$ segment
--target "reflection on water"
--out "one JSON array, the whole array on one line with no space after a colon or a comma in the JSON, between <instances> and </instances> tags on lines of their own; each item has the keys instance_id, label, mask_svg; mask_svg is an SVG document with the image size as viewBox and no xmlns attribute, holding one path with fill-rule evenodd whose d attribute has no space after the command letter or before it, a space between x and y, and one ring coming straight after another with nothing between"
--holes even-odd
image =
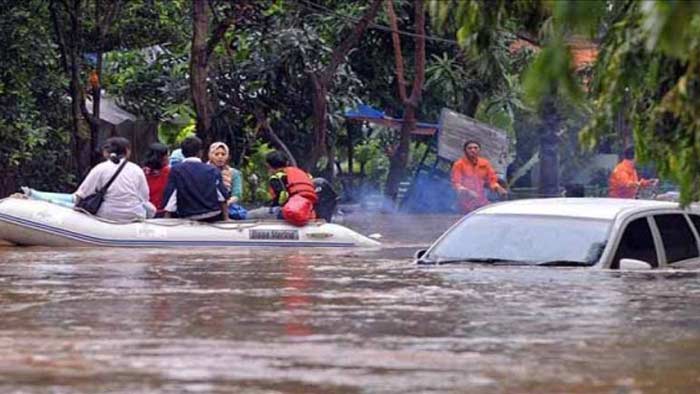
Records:
<instances>
[{"instance_id":1,"label":"reflection on water","mask_svg":"<svg viewBox=\"0 0 700 394\"><path fill-rule=\"evenodd\" d=\"M0 392L5 393L370 393L463 393L693 393L700 384L700 272L625 273L563 268L459 266L415 267L409 258L417 245L426 244L456 218L423 218L424 228L412 217L401 217L396 231L388 218L380 231L368 227L366 232L383 232L390 246L381 250L259 249L192 250L44 249L0 248Z\"/></svg>"}]
</instances>

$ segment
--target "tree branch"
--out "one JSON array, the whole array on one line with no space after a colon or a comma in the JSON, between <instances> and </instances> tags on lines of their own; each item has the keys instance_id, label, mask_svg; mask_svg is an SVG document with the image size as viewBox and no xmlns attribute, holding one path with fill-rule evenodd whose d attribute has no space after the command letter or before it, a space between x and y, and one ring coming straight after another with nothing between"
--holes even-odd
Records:
<instances>
[{"instance_id":1,"label":"tree branch","mask_svg":"<svg viewBox=\"0 0 700 394\"><path fill-rule=\"evenodd\" d=\"M330 62L324 69L322 73L322 80L326 85L332 78L340 64L342 64L349 51L353 48L368 26L377 15L382 0L373 0L373 1L369 8L355 26L353 30L333 51Z\"/></svg>"},{"instance_id":2,"label":"tree branch","mask_svg":"<svg viewBox=\"0 0 700 394\"><path fill-rule=\"evenodd\" d=\"M286 153L289 159L292 166L297 167L297 162L291 152L283 141L276 134L273 130L269 124L269 121L265 115L264 115L262 110L258 108L254 112L257 121L257 125L255 129L257 134L262 128L267 132L271 140L281 149Z\"/></svg>"},{"instance_id":3,"label":"tree branch","mask_svg":"<svg viewBox=\"0 0 700 394\"><path fill-rule=\"evenodd\" d=\"M533 37L528 33L524 31L520 31L522 32L516 32L514 33L516 37L517 38L537 47L541 47L542 43L537 39Z\"/></svg>"},{"instance_id":4,"label":"tree branch","mask_svg":"<svg viewBox=\"0 0 700 394\"><path fill-rule=\"evenodd\" d=\"M235 16L233 15L228 16L217 25L207 43L206 53L207 59L211 57L211 55L220 41L221 41L229 27L234 24L235 20Z\"/></svg>"},{"instance_id":5,"label":"tree branch","mask_svg":"<svg viewBox=\"0 0 700 394\"><path fill-rule=\"evenodd\" d=\"M122 4L120 0L114 0L108 8L104 16L100 22L98 18L99 24L99 31L100 37L98 38L102 41L107 32L111 26L114 19L119 13ZM101 41L100 46L104 45ZM105 49L101 47L100 50Z\"/></svg>"},{"instance_id":6,"label":"tree branch","mask_svg":"<svg viewBox=\"0 0 700 394\"><path fill-rule=\"evenodd\" d=\"M68 57L63 29L60 23L61 18L60 18L56 9L57 2L54 0L50 4L49 8L55 36L56 43L58 47L61 59L61 64L66 74L69 74Z\"/></svg>"}]
</instances>

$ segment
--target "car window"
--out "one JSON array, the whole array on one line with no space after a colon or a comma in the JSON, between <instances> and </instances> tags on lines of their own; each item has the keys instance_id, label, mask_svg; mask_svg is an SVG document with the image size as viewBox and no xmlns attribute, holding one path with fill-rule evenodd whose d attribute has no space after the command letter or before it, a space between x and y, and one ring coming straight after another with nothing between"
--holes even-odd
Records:
<instances>
[{"instance_id":1,"label":"car window","mask_svg":"<svg viewBox=\"0 0 700 394\"><path fill-rule=\"evenodd\" d=\"M591 265L597 263L605 247L612 221L604 220L559 216L511 214L475 214L468 217L453 228L437 243L425 257L433 261L480 259L496 259L535 264L547 261L571 261Z\"/></svg>"},{"instance_id":2,"label":"car window","mask_svg":"<svg viewBox=\"0 0 700 394\"><path fill-rule=\"evenodd\" d=\"M614 258L610 268L619 269L619 261L624 258L635 259L647 262L653 267L658 267L658 259L651 231L646 217L634 220L628 224L623 233Z\"/></svg>"},{"instance_id":3,"label":"car window","mask_svg":"<svg viewBox=\"0 0 700 394\"><path fill-rule=\"evenodd\" d=\"M698 257L698 249L694 234L692 232L683 214L664 214L662 215L655 215L654 218L660 233L668 264L696 257Z\"/></svg>"}]
</instances>

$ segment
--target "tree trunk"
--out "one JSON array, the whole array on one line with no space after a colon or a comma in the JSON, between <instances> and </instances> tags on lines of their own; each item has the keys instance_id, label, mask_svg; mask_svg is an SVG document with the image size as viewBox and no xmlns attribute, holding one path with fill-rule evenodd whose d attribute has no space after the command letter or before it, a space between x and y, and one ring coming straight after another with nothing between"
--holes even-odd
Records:
<instances>
[{"instance_id":1,"label":"tree trunk","mask_svg":"<svg viewBox=\"0 0 700 394\"><path fill-rule=\"evenodd\" d=\"M327 161L325 170L323 175L325 179L332 183L334 179L335 175L336 148L335 144L336 144L335 138L330 138L327 148Z\"/></svg>"},{"instance_id":2,"label":"tree trunk","mask_svg":"<svg viewBox=\"0 0 700 394\"><path fill-rule=\"evenodd\" d=\"M212 116L215 107L209 97L207 80L209 65L215 49L224 36L229 27L235 23L235 15L230 15L218 23L209 36L209 17L208 10L209 2L205 0L192 0L193 32L192 38L190 68L190 87L193 105L196 115L196 135L202 139L204 146L208 147L213 141L212 124Z\"/></svg>"},{"instance_id":3,"label":"tree trunk","mask_svg":"<svg viewBox=\"0 0 700 394\"><path fill-rule=\"evenodd\" d=\"M81 106L84 105L84 98L82 86L80 82L80 49L79 49L81 25L80 21L81 15L81 7L80 0L73 0L72 9L68 10L70 17L70 42L69 46L70 70L70 84L71 108L73 121L74 141L74 152L77 164L77 173L78 179L82 179L88 172L91 166L90 138L83 112Z\"/></svg>"},{"instance_id":4,"label":"tree trunk","mask_svg":"<svg viewBox=\"0 0 700 394\"><path fill-rule=\"evenodd\" d=\"M101 0L95 0L95 13L94 20L96 25L95 29L98 39L98 46L96 56L96 64L94 72L96 73L95 83L91 85L92 91L93 109L92 114L94 121L90 122L90 129L91 165L95 165L99 159L97 153L97 144L99 135L101 96L101 83L103 60L103 52L102 45L104 40L106 27L101 22L102 5ZM106 19L105 22L110 23Z\"/></svg>"},{"instance_id":5,"label":"tree trunk","mask_svg":"<svg viewBox=\"0 0 700 394\"><path fill-rule=\"evenodd\" d=\"M315 73L311 75L312 89L313 127L313 143L310 154L310 160L307 161L307 171L315 169L315 166L326 150L327 104L326 96L327 92L326 83Z\"/></svg>"},{"instance_id":6,"label":"tree trunk","mask_svg":"<svg viewBox=\"0 0 700 394\"><path fill-rule=\"evenodd\" d=\"M464 101L462 107L462 112L463 114L473 118L477 111L480 101L478 94L474 94L464 93Z\"/></svg>"},{"instance_id":7,"label":"tree trunk","mask_svg":"<svg viewBox=\"0 0 700 394\"><path fill-rule=\"evenodd\" d=\"M542 112L544 121L542 133L540 139L540 184L539 191L540 195L547 197L555 197L560 195L559 178L559 163L558 150L559 138L558 134L559 124L559 119L556 107L551 99L547 98L544 103Z\"/></svg>"},{"instance_id":8,"label":"tree trunk","mask_svg":"<svg viewBox=\"0 0 700 394\"><path fill-rule=\"evenodd\" d=\"M399 185L403 178L409 161L411 134L416 125L416 113L421 100L425 74L425 17L423 0L415 0L415 28L416 32L415 45L415 76L410 97L403 100L404 106L404 121L401 128L399 145L390 160L390 167L384 192L389 199L396 202ZM403 72L403 63L396 19L393 9L392 0L387 0L387 6L391 25L393 33L394 47L397 69L397 78L400 98L406 97Z\"/></svg>"},{"instance_id":9,"label":"tree trunk","mask_svg":"<svg viewBox=\"0 0 700 394\"><path fill-rule=\"evenodd\" d=\"M97 76L97 82L93 87L92 85L93 109L92 114L94 121L90 123L91 134L90 134L92 165L95 165L99 159L99 155L97 155L97 145L99 137L99 128L101 116L100 112L101 100L101 81L103 61L103 54L101 50L98 50L97 55L97 59L95 71Z\"/></svg>"},{"instance_id":10,"label":"tree trunk","mask_svg":"<svg viewBox=\"0 0 700 394\"><path fill-rule=\"evenodd\" d=\"M385 189L385 195L392 201L396 201L399 186L401 181L404 177L409 160L411 133L416 127L415 109L413 106L407 105L404 112L404 120L401 131L399 144L390 160L390 166Z\"/></svg>"},{"instance_id":11,"label":"tree trunk","mask_svg":"<svg viewBox=\"0 0 700 394\"><path fill-rule=\"evenodd\" d=\"M191 53L190 74L190 86L193 104L196 115L196 132L198 137L202 139L206 147L212 142L209 134L209 130L211 126L211 113L207 90L208 61L207 50L207 42L209 22L207 12L207 0L193 0L192 6L193 18L193 33Z\"/></svg>"},{"instance_id":12,"label":"tree trunk","mask_svg":"<svg viewBox=\"0 0 700 394\"><path fill-rule=\"evenodd\" d=\"M354 169L354 138L353 140L355 130L358 126L356 122L347 123L347 130L348 138L347 145L348 167L347 173L350 175L350 182L352 183L353 179Z\"/></svg>"}]
</instances>

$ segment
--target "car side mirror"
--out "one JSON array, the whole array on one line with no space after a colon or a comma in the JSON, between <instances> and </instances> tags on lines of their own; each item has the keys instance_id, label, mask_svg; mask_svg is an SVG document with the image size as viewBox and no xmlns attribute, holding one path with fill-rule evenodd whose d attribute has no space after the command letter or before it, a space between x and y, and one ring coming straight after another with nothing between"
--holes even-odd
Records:
<instances>
[{"instance_id":1,"label":"car side mirror","mask_svg":"<svg viewBox=\"0 0 700 394\"><path fill-rule=\"evenodd\" d=\"M654 268L649 263L641 260L626 258L622 258L619 263L619 269L624 270L648 270Z\"/></svg>"},{"instance_id":2,"label":"car side mirror","mask_svg":"<svg viewBox=\"0 0 700 394\"><path fill-rule=\"evenodd\" d=\"M422 249L417 251L414 253L414 257L417 261L418 260L424 256L427 251L427 249Z\"/></svg>"}]
</instances>

